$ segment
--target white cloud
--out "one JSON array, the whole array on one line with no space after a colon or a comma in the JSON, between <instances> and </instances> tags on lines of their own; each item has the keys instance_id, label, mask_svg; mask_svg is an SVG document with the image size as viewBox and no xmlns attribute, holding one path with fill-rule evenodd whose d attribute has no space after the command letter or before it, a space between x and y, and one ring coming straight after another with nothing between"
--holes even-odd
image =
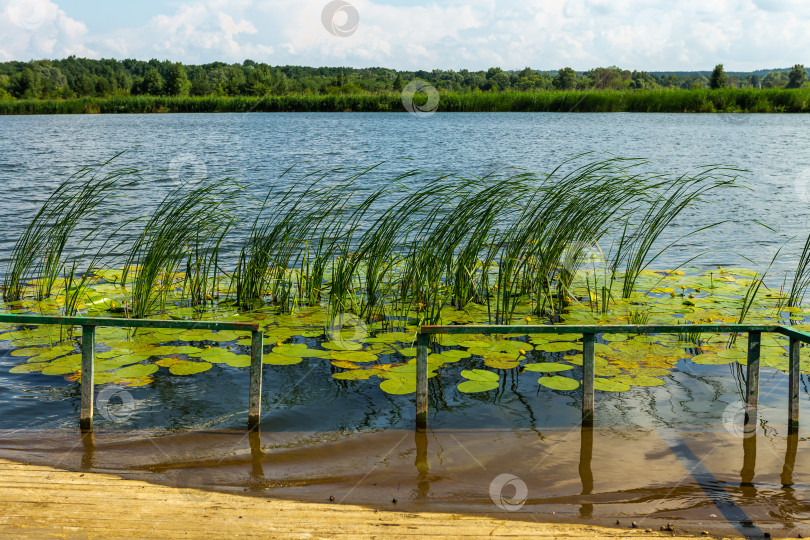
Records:
<instances>
[{"instance_id":1,"label":"white cloud","mask_svg":"<svg viewBox=\"0 0 810 540\"><path fill-rule=\"evenodd\" d=\"M188 0L170 12L156 13L144 27L129 27L123 22L105 32L93 33L49 0L0 0L0 56L10 58L58 57L73 53L77 55L172 59L186 62L241 61L247 58L272 64L382 66L410 69L457 68L477 69L497 65L511 70L528 66L551 69L568 65L580 69L614 64L631 69L660 69L705 70L722 61L730 71L810 63L805 57L810 46L810 4L802 0L685 0L676 3L659 0L453 0L440 3L430 0L411 6L390 5L383 0L348 0L357 11L360 20L356 32L340 38L323 27L321 14L328 0Z\"/></svg>"},{"instance_id":2,"label":"white cloud","mask_svg":"<svg viewBox=\"0 0 810 540\"><path fill-rule=\"evenodd\" d=\"M96 52L87 46L88 32L84 24L71 18L54 3L47 0L0 0L0 58L7 60L26 60L34 58L55 58L68 56L74 54L81 56L95 56Z\"/></svg>"}]
</instances>

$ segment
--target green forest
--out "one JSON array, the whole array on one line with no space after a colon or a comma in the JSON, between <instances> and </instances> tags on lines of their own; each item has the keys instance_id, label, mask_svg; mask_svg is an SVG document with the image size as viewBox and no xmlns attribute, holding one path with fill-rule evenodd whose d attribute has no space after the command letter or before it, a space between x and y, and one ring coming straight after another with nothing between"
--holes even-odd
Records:
<instances>
[{"instance_id":1,"label":"green forest","mask_svg":"<svg viewBox=\"0 0 810 540\"><path fill-rule=\"evenodd\" d=\"M655 72L631 71L612 66L580 71L567 67L554 71L533 70L506 71L497 67L479 71L460 70L402 71L384 68L273 66L248 60L240 64L213 63L187 66L179 62L77 58L72 56L59 60L12 61L0 63L0 114L60 113L280 111L402 111L401 92L410 81L421 80L434 87L440 95L439 111L524 111L771 112L805 112L810 106L807 94L807 73L804 66L744 73L726 72L721 64L711 72Z\"/></svg>"}]
</instances>

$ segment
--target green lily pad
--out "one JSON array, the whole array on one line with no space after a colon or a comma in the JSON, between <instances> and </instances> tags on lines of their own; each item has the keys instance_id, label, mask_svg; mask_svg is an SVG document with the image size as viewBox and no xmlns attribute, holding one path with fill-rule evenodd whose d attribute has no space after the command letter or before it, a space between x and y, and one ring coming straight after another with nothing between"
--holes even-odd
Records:
<instances>
[{"instance_id":1,"label":"green lily pad","mask_svg":"<svg viewBox=\"0 0 810 540\"><path fill-rule=\"evenodd\" d=\"M474 381L482 381L491 382L500 380L500 376L496 373L490 371L478 369L474 369L472 370L464 370L461 372L461 376L469 380Z\"/></svg>"},{"instance_id":2,"label":"green lily pad","mask_svg":"<svg viewBox=\"0 0 810 540\"><path fill-rule=\"evenodd\" d=\"M173 365L168 369L172 374L181 376L190 375L201 373L211 369L213 364L206 362L201 362L185 361Z\"/></svg>"},{"instance_id":3,"label":"green lily pad","mask_svg":"<svg viewBox=\"0 0 810 540\"><path fill-rule=\"evenodd\" d=\"M295 357L278 354L272 352L268 354L264 354L262 360L264 364L273 365L292 365L299 364L303 362L303 358L299 357Z\"/></svg>"},{"instance_id":4,"label":"green lily pad","mask_svg":"<svg viewBox=\"0 0 810 540\"><path fill-rule=\"evenodd\" d=\"M460 383L457 387L458 390L463 393L477 393L489 391L499 388L499 381L477 380L468 380Z\"/></svg>"},{"instance_id":5,"label":"green lily pad","mask_svg":"<svg viewBox=\"0 0 810 540\"><path fill-rule=\"evenodd\" d=\"M48 363L27 363L12 367L9 371L10 373L17 374L29 373L42 371L42 369L48 366Z\"/></svg>"},{"instance_id":6,"label":"green lily pad","mask_svg":"<svg viewBox=\"0 0 810 540\"><path fill-rule=\"evenodd\" d=\"M578 388L581 384L576 380L562 376L552 376L548 377L541 377L538 379L538 383L543 386L551 389L563 391L569 391Z\"/></svg>"},{"instance_id":7,"label":"green lily pad","mask_svg":"<svg viewBox=\"0 0 810 540\"><path fill-rule=\"evenodd\" d=\"M582 343L576 342L549 342L551 343L540 344L535 347L535 350L540 351L553 353L556 352L566 352L572 350L582 350Z\"/></svg>"},{"instance_id":8,"label":"green lily pad","mask_svg":"<svg viewBox=\"0 0 810 540\"><path fill-rule=\"evenodd\" d=\"M726 358L710 353L705 353L698 355L694 356L691 360L696 364L705 365L724 365L732 363L735 361L733 358Z\"/></svg>"},{"instance_id":9,"label":"green lily pad","mask_svg":"<svg viewBox=\"0 0 810 540\"><path fill-rule=\"evenodd\" d=\"M415 377L406 377L398 376L396 377L391 377L385 380L380 384L380 388L386 393L396 395L402 395L415 393L416 389L416 381Z\"/></svg>"},{"instance_id":10,"label":"green lily pad","mask_svg":"<svg viewBox=\"0 0 810 540\"><path fill-rule=\"evenodd\" d=\"M611 379L600 378L598 377L594 379L594 389L596 390L614 392L622 392L630 390L631 387L628 384Z\"/></svg>"},{"instance_id":11,"label":"green lily pad","mask_svg":"<svg viewBox=\"0 0 810 540\"><path fill-rule=\"evenodd\" d=\"M364 351L332 351L329 355L332 360L342 360L359 363L373 362L378 360L378 356L374 354Z\"/></svg>"},{"instance_id":12,"label":"green lily pad","mask_svg":"<svg viewBox=\"0 0 810 540\"><path fill-rule=\"evenodd\" d=\"M556 363L530 363L523 366L526 371L539 372L555 372L566 371L572 369L571 365L560 364Z\"/></svg>"},{"instance_id":13,"label":"green lily pad","mask_svg":"<svg viewBox=\"0 0 810 540\"><path fill-rule=\"evenodd\" d=\"M159 367L153 364L137 364L116 370L114 374L116 378L132 378L148 376L158 371Z\"/></svg>"},{"instance_id":14,"label":"green lily pad","mask_svg":"<svg viewBox=\"0 0 810 540\"><path fill-rule=\"evenodd\" d=\"M341 380L367 380L374 376L379 374L381 370L373 369L355 369L333 374L332 377Z\"/></svg>"}]
</instances>

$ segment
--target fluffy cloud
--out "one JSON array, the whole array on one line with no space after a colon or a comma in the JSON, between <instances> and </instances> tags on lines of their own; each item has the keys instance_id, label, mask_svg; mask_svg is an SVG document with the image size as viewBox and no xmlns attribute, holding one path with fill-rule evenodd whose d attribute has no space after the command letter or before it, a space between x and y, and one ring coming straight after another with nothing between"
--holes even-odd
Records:
<instances>
[{"instance_id":1,"label":"fluffy cloud","mask_svg":"<svg viewBox=\"0 0 810 540\"><path fill-rule=\"evenodd\" d=\"M26 60L34 58L54 58L68 56L72 54L91 57L96 56L96 52L87 46L88 32L84 24L71 18L54 3L47 0L7 0L0 3L0 60Z\"/></svg>"},{"instance_id":2,"label":"fluffy cloud","mask_svg":"<svg viewBox=\"0 0 810 540\"><path fill-rule=\"evenodd\" d=\"M102 56L173 59L190 62L258 60L273 64L383 66L412 69L449 68L485 68L496 64L505 68L533 67L547 69L568 65L580 69L613 64L635 69L707 69L722 61L731 70L783 66L803 61L810 41L806 28L810 17L810 4L799 0L685 0L676 3L657 0L461 0L412 2L410 6L394 5L377 0L291 0L200 0L184 2L169 13L155 13L144 27L128 27L125 22L114 23L112 31L92 33L49 0L0 0L0 56L7 58L58 57L70 54ZM328 5L334 17L323 20ZM355 29L351 18L356 15L360 20Z\"/></svg>"}]
</instances>

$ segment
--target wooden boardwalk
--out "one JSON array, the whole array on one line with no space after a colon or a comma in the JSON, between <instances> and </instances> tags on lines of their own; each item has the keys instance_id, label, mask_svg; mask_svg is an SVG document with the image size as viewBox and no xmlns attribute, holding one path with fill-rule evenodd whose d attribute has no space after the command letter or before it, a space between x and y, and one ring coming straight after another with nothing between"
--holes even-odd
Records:
<instances>
[{"instance_id":1,"label":"wooden boardwalk","mask_svg":"<svg viewBox=\"0 0 810 540\"><path fill-rule=\"evenodd\" d=\"M443 513L414 513L376 510L359 506L297 502L165 487L108 474L81 473L0 460L0 538L232 538L351 538L443 537L448 538L484 537L535 538L635 538L655 536L669 538L686 538L672 533L646 533L642 530L603 528L583 525L545 524L480 516Z\"/></svg>"}]
</instances>

